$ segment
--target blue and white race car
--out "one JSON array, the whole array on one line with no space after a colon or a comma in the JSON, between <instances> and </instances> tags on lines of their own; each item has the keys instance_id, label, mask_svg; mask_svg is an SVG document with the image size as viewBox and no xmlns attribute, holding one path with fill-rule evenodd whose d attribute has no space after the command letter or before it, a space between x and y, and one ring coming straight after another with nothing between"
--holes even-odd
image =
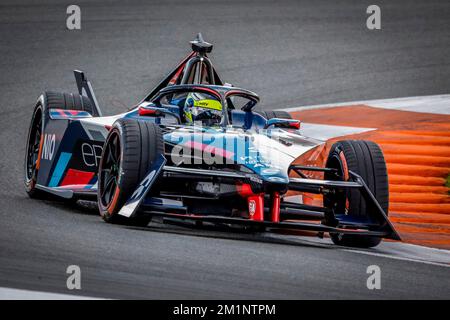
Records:
<instances>
[{"instance_id":1,"label":"blue and white race car","mask_svg":"<svg viewBox=\"0 0 450 320\"><path fill-rule=\"evenodd\" d=\"M339 141L332 146L325 167L293 165L294 159L325 142L302 135L299 121L292 119L288 113L279 111L254 111L260 99L255 93L223 83L208 57L213 45L204 41L200 34L191 42L192 51L170 74L135 107L120 115L103 117L90 83L82 71L74 71L79 93L46 92L39 97L33 112L27 140L25 166L25 187L30 197L37 198L57 197L72 200L96 200L100 213L105 222L146 226L154 216L229 225L241 225L250 230L297 229L329 233L334 243L347 246L372 247L380 243L382 238L401 239L387 218L388 202L388 186L386 166L381 149L374 142L353 140ZM315 206L291 200L286 195L288 191L323 195L323 206ZM321 172L324 179L312 179L310 172Z\"/></svg>"}]
</instances>

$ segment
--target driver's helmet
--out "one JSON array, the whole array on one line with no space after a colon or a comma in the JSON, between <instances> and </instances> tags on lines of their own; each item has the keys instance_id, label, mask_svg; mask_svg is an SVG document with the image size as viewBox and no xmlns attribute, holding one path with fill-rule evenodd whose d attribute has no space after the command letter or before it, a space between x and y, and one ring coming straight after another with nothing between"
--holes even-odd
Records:
<instances>
[{"instance_id":1,"label":"driver's helmet","mask_svg":"<svg viewBox=\"0 0 450 320\"><path fill-rule=\"evenodd\" d=\"M203 125L209 125L220 124L222 117L222 106L221 102L216 99L212 96L208 94L193 92L188 94L186 98L183 110L184 117L187 124L193 124L194 122L201 121Z\"/></svg>"}]
</instances>

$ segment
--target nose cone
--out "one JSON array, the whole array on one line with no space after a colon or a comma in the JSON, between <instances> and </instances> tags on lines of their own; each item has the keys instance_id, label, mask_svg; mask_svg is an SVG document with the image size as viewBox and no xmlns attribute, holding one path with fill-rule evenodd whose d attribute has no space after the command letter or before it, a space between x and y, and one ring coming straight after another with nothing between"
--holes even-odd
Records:
<instances>
[{"instance_id":1,"label":"nose cone","mask_svg":"<svg viewBox=\"0 0 450 320\"><path fill-rule=\"evenodd\" d=\"M202 162L220 167L222 165L238 164L243 166L258 175L260 179L268 183L279 184L288 184L289 180L286 166L277 160L280 156L276 150L270 149L255 142L255 140L252 135L239 133L232 131L224 131L220 129L204 128L185 128L166 134L164 137L165 141L174 146L173 151L178 156L181 149L184 157L198 160L200 157Z\"/></svg>"}]
</instances>

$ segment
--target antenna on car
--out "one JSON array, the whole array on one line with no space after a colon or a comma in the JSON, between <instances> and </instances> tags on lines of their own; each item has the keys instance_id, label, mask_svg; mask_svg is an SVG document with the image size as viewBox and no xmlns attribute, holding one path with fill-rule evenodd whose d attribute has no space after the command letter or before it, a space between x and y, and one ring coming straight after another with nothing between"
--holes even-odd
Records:
<instances>
[{"instance_id":1,"label":"antenna on car","mask_svg":"<svg viewBox=\"0 0 450 320\"><path fill-rule=\"evenodd\" d=\"M213 47L213 45L207 42L205 42L203 38L201 33L198 33L195 39L191 41L190 41L192 48L193 51L198 53L201 55L203 55L212 51Z\"/></svg>"}]
</instances>

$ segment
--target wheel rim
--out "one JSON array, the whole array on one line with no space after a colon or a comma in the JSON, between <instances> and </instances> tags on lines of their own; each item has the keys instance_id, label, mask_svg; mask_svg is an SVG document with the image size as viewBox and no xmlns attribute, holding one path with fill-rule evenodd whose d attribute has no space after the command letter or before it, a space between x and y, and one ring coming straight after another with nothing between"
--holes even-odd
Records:
<instances>
[{"instance_id":1,"label":"wheel rim","mask_svg":"<svg viewBox=\"0 0 450 320\"><path fill-rule=\"evenodd\" d=\"M119 136L117 132L113 132L110 136L107 143L105 147L104 154L101 161L99 177L99 183L100 201L104 207L109 207L113 201L115 193L117 189L120 170L121 158L120 145L120 141Z\"/></svg>"},{"instance_id":2,"label":"wheel rim","mask_svg":"<svg viewBox=\"0 0 450 320\"><path fill-rule=\"evenodd\" d=\"M41 141L42 127L42 118L40 109L37 109L33 116L32 125L30 129L30 133L28 139L27 151L26 170L26 178L27 182L28 182L35 178L36 174L36 170L39 154L40 145Z\"/></svg>"},{"instance_id":3,"label":"wheel rim","mask_svg":"<svg viewBox=\"0 0 450 320\"><path fill-rule=\"evenodd\" d=\"M342 191L335 194L324 197L325 205L328 207L332 207L335 211L335 212L347 214L348 206L348 195L347 191ZM326 174L325 179L328 180L337 180L344 181L344 170L342 162L338 155L334 154L330 158L327 163L327 168L338 169L337 176L333 175L333 176Z\"/></svg>"}]
</instances>

